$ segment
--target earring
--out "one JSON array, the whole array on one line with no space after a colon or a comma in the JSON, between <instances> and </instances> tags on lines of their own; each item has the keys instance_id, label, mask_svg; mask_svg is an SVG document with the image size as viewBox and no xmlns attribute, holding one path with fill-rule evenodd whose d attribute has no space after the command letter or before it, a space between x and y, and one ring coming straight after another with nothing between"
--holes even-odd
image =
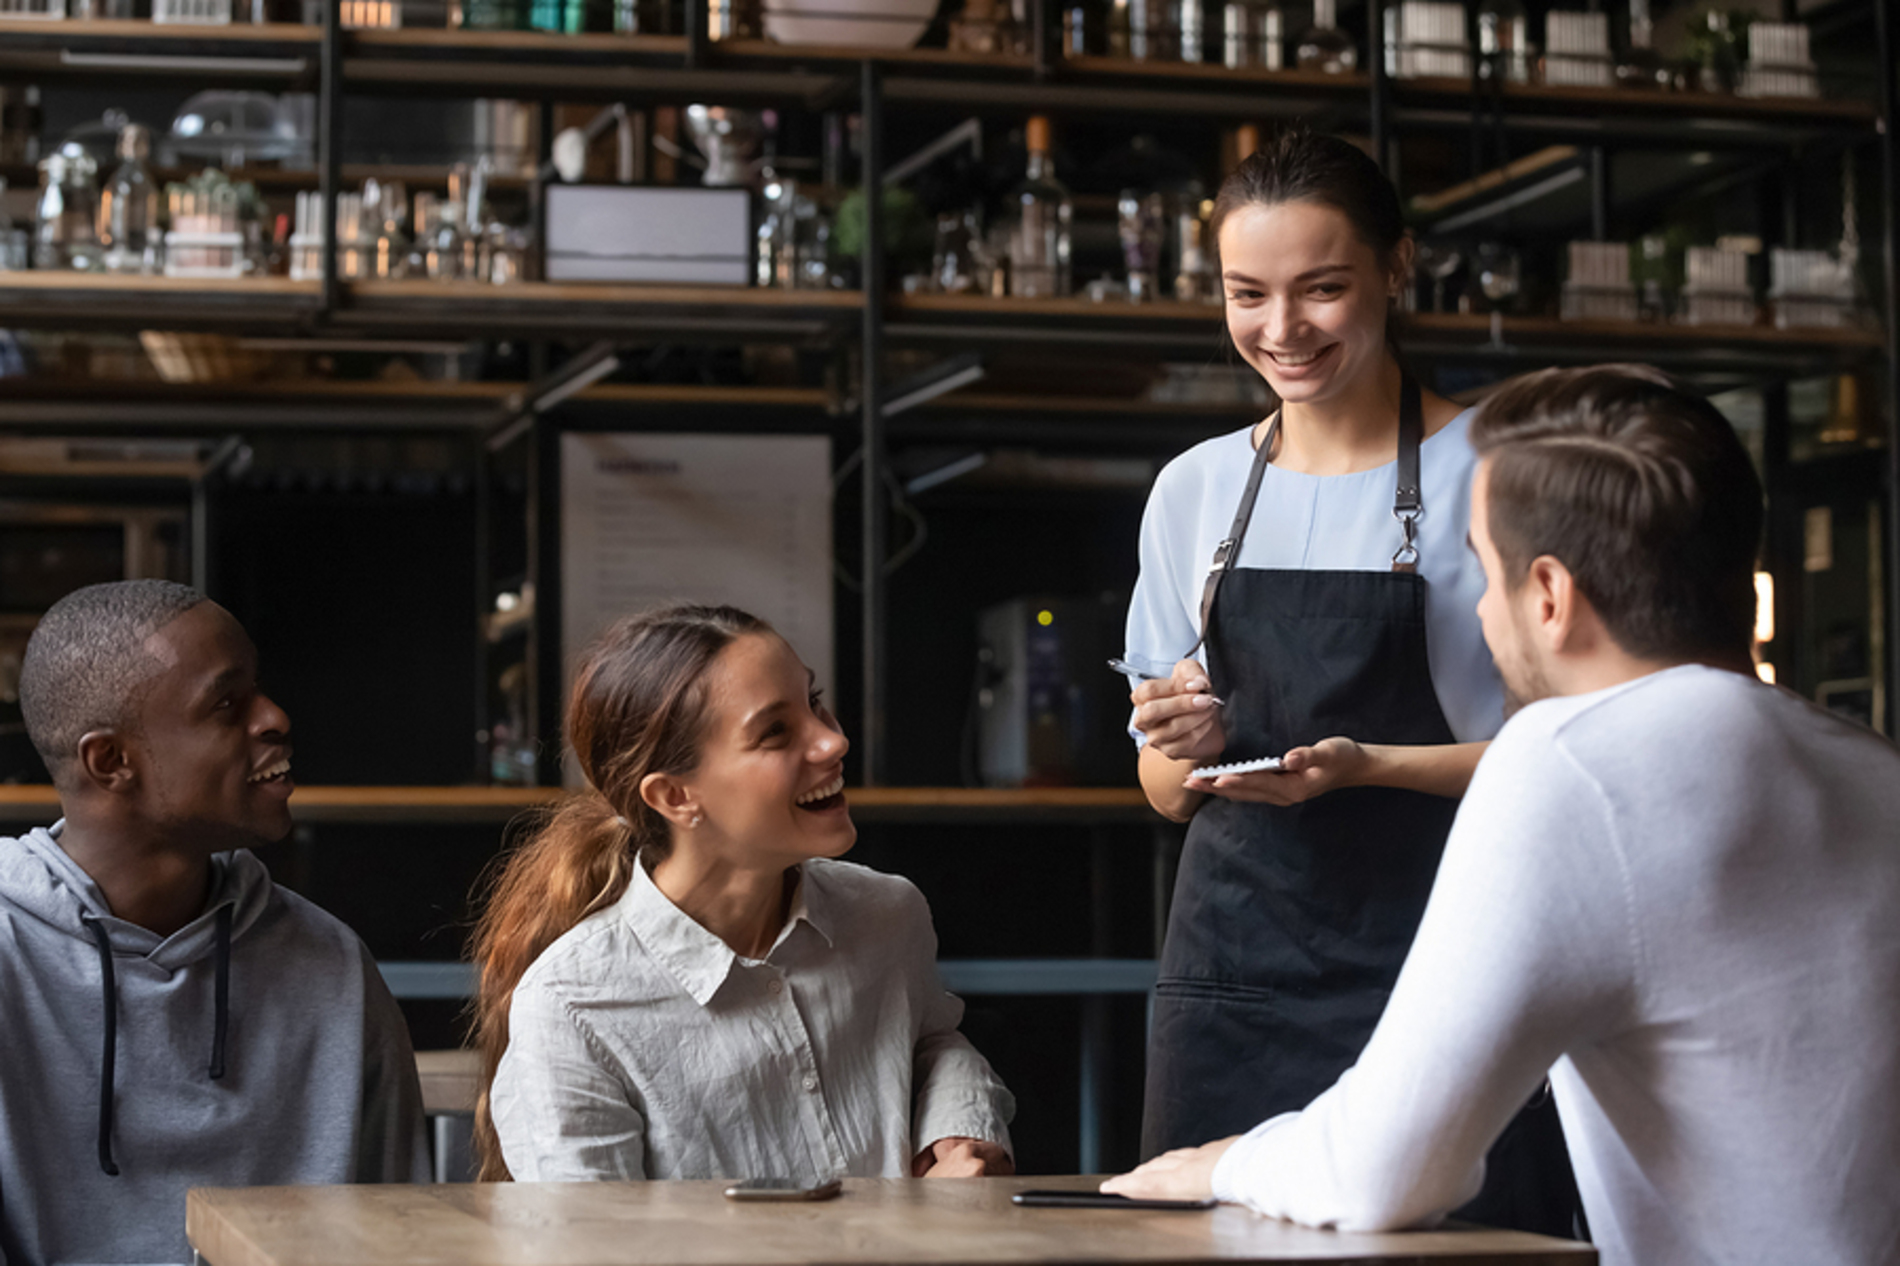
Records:
<instances>
[{"instance_id":1,"label":"earring","mask_svg":"<svg viewBox=\"0 0 1900 1266\"><path fill-rule=\"evenodd\" d=\"M689 822L689 827L696 828L703 820L703 815L696 813Z\"/></svg>"}]
</instances>

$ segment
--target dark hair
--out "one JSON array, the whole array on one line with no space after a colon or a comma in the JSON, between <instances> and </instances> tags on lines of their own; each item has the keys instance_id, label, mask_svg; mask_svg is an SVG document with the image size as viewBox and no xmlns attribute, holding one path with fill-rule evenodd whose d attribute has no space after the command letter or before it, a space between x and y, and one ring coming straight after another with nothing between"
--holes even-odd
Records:
<instances>
[{"instance_id":1,"label":"dark hair","mask_svg":"<svg viewBox=\"0 0 1900 1266\"><path fill-rule=\"evenodd\" d=\"M1707 401L1680 389L1662 372L1639 364L1533 372L1506 385L1481 403L1469 432L1487 472L1488 531L1513 588L1535 558L1548 555L1563 563L1623 651L1647 659L1685 659L1747 652L1751 648L1756 601L1752 575L1764 524L1763 489L1750 457L1727 420Z\"/></svg>"},{"instance_id":2,"label":"dark hair","mask_svg":"<svg viewBox=\"0 0 1900 1266\"><path fill-rule=\"evenodd\" d=\"M162 664L145 649L146 640L177 617L207 600L202 592L168 580L144 579L92 585L70 593L52 605L35 627L23 656L19 680L20 703L28 735L56 781L76 754L79 740L94 729L127 727L135 721L136 703L144 686L162 670Z\"/></svg>"},{"instance_id":3,"label":"dark hair","mask_svg":"<svg viewBox=\"0 0 1900 1266\"><path fill-rule=\"evenodd\" d=\"M1229 215L1245 206L1272 206L1291 201L1312 201L1332 207L1345 216L1382 266L1387 266L1406 231L1398 194L1374 161L1354 145L1338 137L1317 133L1298 123L1275 133L1265 146L1243 161L1223 182L1215 200L1210 223L1212 237L1217 247L1221 228Z\"/></svg>"},{"instance_id":4,"label":"dark hair","mask_svg":"<svg viewBox=\"0 0 1900 1266\"><path fill-rule=\"evenodd\" d=\"M722 650L743 635L773 632L766 622L732 607L683 605L654 610L618 622L584 654L571 692L566 721L566 739L589 789L560 803L526 842L502 859L470 944L481 975L473 1007L473 1039L482 1056L483 1092L477 1106L475 1139L483 1182L509 1179L488 1110L487 1092L508 1042L508 1016L514 988L533 961L558 937L625 894L638 855L661 856L670 845L669 823L641 798L641 781L651 773L686 774L697 766L707 715L707 671Z\"/></svg>"}]
</instances>

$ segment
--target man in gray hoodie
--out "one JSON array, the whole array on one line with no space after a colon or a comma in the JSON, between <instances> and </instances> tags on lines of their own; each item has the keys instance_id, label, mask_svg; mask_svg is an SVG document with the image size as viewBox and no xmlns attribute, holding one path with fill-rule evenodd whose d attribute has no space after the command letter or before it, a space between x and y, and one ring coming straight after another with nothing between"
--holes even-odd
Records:
<instances>
[{"instance_id":1,"label":"man in gray hoodie","mask_svg":"<svg viewBox=\"0 0 1900 1266\"><path fill-rule=\"evenodd\" d=\"M281 839L291 830L289 719L259 688L255 648L235 619L199 592L164 581L134 581L83 588L58 602L35 629L22 665L20 691L27 727L59 790L63 820L0 846L0 1266L189 1262L184 1199L189 1187L428 1180L417 1071L403 1020L364 944L341 922L274 884L249 848Z\"/></svg>"}]
</instances>

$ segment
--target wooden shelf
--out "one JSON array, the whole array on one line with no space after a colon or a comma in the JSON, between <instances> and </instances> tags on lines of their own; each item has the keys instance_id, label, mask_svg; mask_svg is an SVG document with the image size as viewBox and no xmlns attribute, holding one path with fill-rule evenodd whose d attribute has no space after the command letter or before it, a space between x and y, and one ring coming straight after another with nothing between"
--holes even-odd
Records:
<instances>
[{"instance_id":1,"label":"wooden shelf","mask_svg":"<svg viewBox=\"0 0 1900 1266\"><path fill-rule=\"evenodd\" d=\"M345 36L351 49L364 51L388 49L410 51L426 50L553 55L594 53L683 57L688 46L685 36L601 33L564 34L559 32L428 28L356 29Z\"/></svg>"},{"instance_id":2,"label":"wooden shelf","mask_svg":"<svg viewBox=\"0 0 1900 1266\"><path fill-rule=\"evenodd\" d=\"M1642 113L1684 118L1713 118L1848 125L1873 131L1878 121L1878 107L1870 100L1790 97L1756 98L1717 93L1645 91L1611 87L1559 86L1540 84L1506 84L1502 95L1506 104L1599 112ZM1471 100L1471 80L1455 78L1418 78L1393 81L1395 95L1400 102L1415 97L1454 97Z\"/></svg>"},{"instance_id":3,"label":"wooden shelf","mask_svg":"<svg viewBox=\"0 0 1900 1266\"><path fill-rule=\"evenodd\" d=\"M10 36L31 36L63 41L132 40L181 43L226 42L234 44L306 44L315 47L321 42L320 27L298 23L228 23L222 24L160 23L139 19L30 19L0 18L0 31Z\"/></svg>"},{"instance_id":4,"label":"wooden shelf","mask_svg":"<svg viewBox=\"0 0 1900 1266\"><path fill-rule=\"evenodd\" d=\"M1197 304L1168 300L1137 304L1116 298L1099 302L1079 297L1038 299L1008 298L960 294L891 295L886 306L894 314L943 315L986 318L1009 317L1057 318L1081 322L1176 322L1207 325L1220 323L1222 310L1219 304Z\"/></svg>"},{"instance_id":5,"label":"wooden shelf","mask_svg":"<svg viewBox=\"0 0 1900 1266\"><path fill-rule=\"evenodd\" d=\"M935 48L898 48L846 45L784 44L762 39L720 41L712 46L713 55L721 62L752 59L777 63L851 63L874 61L911 71L930 69L1026 73L1034 70L1034 60L1027 55L986 54Z\"/></svg>"},{"instance_id":6,"label":"wooden shelf","mask_svg":"<svg viewBox=\"0 0 1900 1266\"><path fill-rule=\"evenodd\" d=\"M1880 332L1862 328L1777 328L1771 325L1691 325L1657 322L1586 320L1568 321L1545 317L1505 316L1499 328L1505 342L1570 343L1585 347L1627 344L1660 344L1668 346L1753 347L1768 350L1791 347L1852 352L1877 352L1884 344ZM1491 316L1478 314L1410 314L1401 322L1401 335L1448 336L1481 341L1490 339L1493 329Z\"/></svg>"},{"instance_id":7,"label":"wooden shelf","mask_svg":"<svg viewBox=\"0 0 1900 1266\"><path fill-rule=\"evenodd\" d=\"M909 788L850 788L847 794L854 816L862 821L1097 821L1160 822L1138 788L1045 788L1019 789ZM371 787L299 786L290 801L294 818L309 822L473 821L503 823L522 813L549 806L568 794L559 788L485 787ZM43 825L56 818L60 801L53 786L0 786L0 821Z\"/></svg>"},{"instance_id":8,"label":"wooden shelf","mask_svg":"<svg viewBox=\"0 0 1900 1266\"><path fill-rule=\"evenodd\" d=\"M1362 72L1335 74L1294 69L1231 68L1218 63L1199 63L1147 61L1101 56L1065 57L1063 66L1078 73L1162 82L1177 81L1205 84L1245 84L1250 87L1273 86L1306 92L1365 93L1370 86L1370 76Z\"/></svg>"}]
</instances>

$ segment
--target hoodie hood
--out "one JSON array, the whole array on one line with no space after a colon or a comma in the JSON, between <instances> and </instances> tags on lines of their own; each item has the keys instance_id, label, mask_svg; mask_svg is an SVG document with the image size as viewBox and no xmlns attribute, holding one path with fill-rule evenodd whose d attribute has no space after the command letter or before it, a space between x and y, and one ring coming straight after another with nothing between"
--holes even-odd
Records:
<instances>
[{"instance_id":1,"label":"hoodie hood","mask_svg":"<svg viewBox=\"0 0 1900 1266\"><path fill-rule=\"evenodd\" d=\"M96 883L58 844L64 821L36 830L17 841L25 857L8 858L0 867L0 887L25 916L43 922L49 931L88 940L98 955L102 1013L97 1150L101 1171L116 1178L120 1172L112 1151L120 999L118 957L134 958L161 980L209 957L213 959L214 999L205 1076L214 1081L224 1078L229 1015L231 948L235 938L255 924L268 903L272 885L264 866L247 850L213 856L209 899L198 916L167 938L112 916Z\"/></svg>"},{"instance_id":2,"label":"hoodie hood","mask_svg":"<svg viewBox=\"0 0 1900 1266\"><path fill-rule=\"evenodd\" d=\"M198 916L167 938L113 916L95 881L57 844L65 826L62 819L49 828L36 828L14 841L18 850L0 849L0 889L19 912L90 946L97 940L85 923L90 920L105 929L114 955L139 958L169 974L213 955L217 948L217 910L230 907L230 934L234 943L253 927L269 905L273 885L266 867L248 850L213 855L209 898Z\"/></svg>"}]
</instances>

